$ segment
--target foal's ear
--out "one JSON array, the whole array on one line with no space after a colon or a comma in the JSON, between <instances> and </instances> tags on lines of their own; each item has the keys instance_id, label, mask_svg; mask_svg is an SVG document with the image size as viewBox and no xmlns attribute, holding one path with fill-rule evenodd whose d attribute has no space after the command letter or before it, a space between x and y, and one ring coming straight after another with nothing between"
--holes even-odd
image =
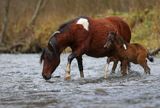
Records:
<instances>
[{"instance_id":1,"label":"foal's ear","mask_svg":"<svg viewBox=\"0 0 160 108\"><path fill-rule=\"evenodd\" d=\"M118 43L122 45L123 45L123 46L126 51L127 48L126 43L122 36L118 36L117 39L118 37Z\"/></svg>"},{"instance_id":2,"label":"foal's ear","mask_svg":"<svg viewBox=\"0 0 160 108\"><path fill-rule=\"evenodd\" d=\"M117 36L118 43L121 44L125 44L125 42L122 36Z\"/></svg>"},{"instance_id":3,"label":"foal's ear","mask_svg":"<svg viewBox=\"0 0 160 108\"><path fill-rule=\"evenodd\" d=\"M117 34L115 34L117 33L112 31L108 33L108 38L112 40L115 40Z\"/></svg>"}]
</instances>

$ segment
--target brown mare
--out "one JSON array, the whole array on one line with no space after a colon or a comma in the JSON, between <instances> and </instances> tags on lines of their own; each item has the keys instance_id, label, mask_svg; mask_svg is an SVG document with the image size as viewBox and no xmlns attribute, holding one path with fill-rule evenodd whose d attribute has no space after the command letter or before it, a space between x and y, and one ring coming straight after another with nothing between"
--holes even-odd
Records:
<instances>
[{"instance_id":1,"label":"brown mare","mask_svg":"<svg viewBox=\"0 0 160 108\"><path fill-rule=\"evenodd\" d=\"M113 56L119 60L121 61L122 65L121 69L122 73L123 74L127 74L127 68L128 62L133 62L134 64L138 64L142 66L144 69L144 71L147 75L147 73L150 74L150 69L148 65L147 64L147 60L145 59L151 60L149 61L153 62L153 58L148 51L148 50L141 45L137 43L131 43L133 44L127 43L121 38L123 37L117 36L118 35L114 32L109 32L107 40L105 45L103 46L107 48L112 48L114 49L113 53L114 52Z\"/></svg>"},{"instance_id":2,"label":"brown mare","mask_svg":"<svg viewBox=\"0 0 160 108\"><path fill-rule=\"evenodd\" d=\"M110 31L112 31L116 32L123 37L125 41L129 42L131 38L131 32L129 27L126 22L124 22L121 18L117 17L109 17L101 19L94 19L87 17L80 17L75 19L61 25L57 31L53 34L49 40L48 45L49 46L43 50L41 57L41 63L43 60L43 66L42 75L44 79L48 80L51 78L51 74L55 71L60 62L60 55L65 48L69 46L72 50L72 52L68 57L68 61L66 69L66 74L65 79L70 79L70 66L73 59L76 58L78 63L81 78L82 77L84 77L83 70L82 55L85 54L92 57L103 57L108 56L109 58L112 54L112 48L110 49L104 48L104 44L106 43L107 35Z\"/></svg>"}]
</instances>

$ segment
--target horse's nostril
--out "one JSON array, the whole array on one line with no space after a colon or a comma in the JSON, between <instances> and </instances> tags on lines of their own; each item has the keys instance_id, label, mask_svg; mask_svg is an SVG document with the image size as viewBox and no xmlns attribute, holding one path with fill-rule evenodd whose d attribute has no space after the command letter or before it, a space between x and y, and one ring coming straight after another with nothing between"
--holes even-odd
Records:
<instances>
[{"instance_id":1,"label":"horse's nostril","mask_svg":"<svg viewBox=\"0 0 160 108\"><path fill-rule=\"evenodd\" d=\"M51 76L47 76L43 74L42 75L45 80L47 80L51 79Z\"/></svg>"}]
</instances>

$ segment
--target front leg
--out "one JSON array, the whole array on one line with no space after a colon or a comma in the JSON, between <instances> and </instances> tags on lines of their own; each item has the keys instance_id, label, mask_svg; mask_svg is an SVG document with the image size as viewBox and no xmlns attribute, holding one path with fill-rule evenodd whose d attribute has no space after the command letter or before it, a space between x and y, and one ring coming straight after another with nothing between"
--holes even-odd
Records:
<instances>
[{"instance_id":1,"label":"front leg","mask_svg":"<svg viewBox=\"0 0 160 108\"><path fill-rule=\"evenodd\" d=\"M68 58L68 62L66 67L66 71L65 80L70 80L71 78L70 74L71 68L70 70L72 60L77 57L75 53L73 53L69 55Z\"/></svg>"},{"instance_id":2,"label":"front leg","mask_svg":"<svg viewBox=\"0 0 160 108\"><path fill-rule=\"evenodd\" d=\"M115 63L113 63L112 72L110 73L115 74L115 71L117 67L118 61L119 60L112 61Z\"/></svg>"},{"instance_id":3,"label":"front leg","mask_svg":"<svg viewBox=\"0 0 160 108\"><path fill-rule=\"evenodd\" d=\"M83 67L82 56L80 56L76 58L77 60L80 73L81 78L84 78Z\"/></svg>"},{"instance_id":4,"label":"front leg","mask_svg":"<svg viewBox=\"0 0 160 108\"><path fill-rule=\"evenodd\" d=\"M127 64L128 66L128 61L126 60L122 60L121 63L121 73L123 76L127 75L127 66L128 68Z\"/></svg>"},{"instance_id":5,"label":"front leg","mask_svg":"<svg viewBox=\"0 0 160 108\"><path fill-rule=\"evenodd\" d=\"M112 69L111 73L114 74L118 63L118 59L115 57L109 57L108 56L107 61L108 64L113 61L114 63L112 67Z\"/></svg>"},{"instance_id":6,"label":"front leg","mask_svg":"<svg viewBox=\"0 0 160 108\"><path fill-rule=\"evenodd\" d=\"M105 68L104 78L107 79L109 76L109 62L107 62Z\"/></svg>"}]
</instances>

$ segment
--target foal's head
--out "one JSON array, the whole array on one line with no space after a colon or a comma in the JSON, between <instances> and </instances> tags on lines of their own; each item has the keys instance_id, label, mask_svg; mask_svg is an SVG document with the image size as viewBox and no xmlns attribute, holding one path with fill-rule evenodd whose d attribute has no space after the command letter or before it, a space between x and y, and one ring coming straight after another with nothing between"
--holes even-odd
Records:
<instances>
[{"instance_id":1,"label":"foal's head","mask_svg":"<svg viewBox=\"0 0 160 108\"><path fill-rule=\"evenodd\" d=\"M104 48L109 48L107 49L113 48L118 45L118 46L122 46L126 43L125 42L122 37L123 36L118 36L116 32L109 32L108 34L106 44L105 42Z\"/></svg>"},{"instance_id":2,"label":"foal's head","mask_svg":"<svg viewBox=\"0 0 160 108\"><path fill-rule=\"evenodd\" d=\"M106 48L111 48L113 45L116 35L116 33L114 32L109 32L107 38L106 42L104 46Z\"/></svg>"}]
</instances>

